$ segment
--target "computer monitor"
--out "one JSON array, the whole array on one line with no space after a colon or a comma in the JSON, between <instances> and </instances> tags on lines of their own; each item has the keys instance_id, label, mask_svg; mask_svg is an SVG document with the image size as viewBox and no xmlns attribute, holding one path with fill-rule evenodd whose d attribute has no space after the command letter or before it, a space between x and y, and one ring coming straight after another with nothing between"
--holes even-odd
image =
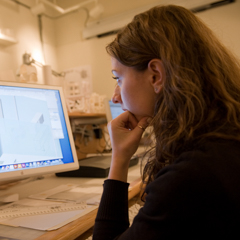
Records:
<instances>
[{"instance_id":1,"label":"computer monitor","mask_svg":"<svg viewBox=\"0 0 240 240\"><path fill-rule=\"evenodd\" d=\"M75 146L72 134L63 92L62 87L32 84L5 82L0 82L0 182L7 180L20 179L28 177L72 170L79 168Z\"/></svg>"},{"instance_id":2,"label":"computer monitor","mask_svg":"<svg viewBox=\"0 0 240 240\"><path fill-rule=\"evenodd\" d=\"M107 120L108 122L115 118L119 115L124 112L122 109L121 104L119 103L114 103L110 100L106 98L105 101L106 114Z\"/></svg>"}]
</instances>

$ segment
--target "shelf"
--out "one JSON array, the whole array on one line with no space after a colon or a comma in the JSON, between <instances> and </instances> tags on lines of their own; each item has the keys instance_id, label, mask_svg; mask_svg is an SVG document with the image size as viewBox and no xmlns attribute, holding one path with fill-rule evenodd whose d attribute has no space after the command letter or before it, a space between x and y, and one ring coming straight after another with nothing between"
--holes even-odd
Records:
<instances>
[{"instance_id":1,"label":"shelf","mask_svg":"<svg viewBox=\"0 0 240 240\"><path fill-rule=\"evenodd\" d=\"M95 118L99 117L103 117L106 118L106 114L102 113L87 113L75 112L71 112L73 113L69 113L69 117L72 118L78 118L91 117Z\"/></svg>"},{"instance_id":2,"label":"shelf","mask_svg":"<svg viewBox=\"0 0 240 240\"><path fill-rule=\"evenodd\" d=\"M1 33L0 34L0 45L6 45L4 46L13 44L17 43L17 40L15 38L7 36Z\"/></svg>"}]
</instances>

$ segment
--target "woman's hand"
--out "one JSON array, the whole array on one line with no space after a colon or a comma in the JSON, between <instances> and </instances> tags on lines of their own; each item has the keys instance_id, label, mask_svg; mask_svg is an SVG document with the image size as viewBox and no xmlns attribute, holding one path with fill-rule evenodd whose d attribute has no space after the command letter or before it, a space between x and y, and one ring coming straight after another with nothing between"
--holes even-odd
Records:
<instances>
[{"instance_id":1,"label":"woman's hand","mask_svg":"<svg viewBox=\"0 0 240 240\"><path fill-rule=\"evenodd\" d=\"M148 126L147 117L143 118L138 122L134 115L127 111L126 111L113 120L108 124L108 129L110 136L112 148L112 161L109 176L108 178L127 182L127 176L129 164L130 159L136 151L138 147L143 133L146 127Z\"/></svg>"}]
</instances>

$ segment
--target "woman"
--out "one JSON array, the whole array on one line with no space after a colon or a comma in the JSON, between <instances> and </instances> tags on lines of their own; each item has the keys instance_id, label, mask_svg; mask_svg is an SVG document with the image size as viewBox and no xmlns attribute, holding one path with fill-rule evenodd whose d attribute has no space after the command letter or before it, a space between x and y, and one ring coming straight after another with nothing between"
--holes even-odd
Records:
<instances>
[{"instance_id":1,"label":"woman","mask_svg":"<svg viewBox=\"0 0 240 240\"><path fill-rule=\"evenodd\" d=\"M107 46L107 51L112 58L112 71L117 82L112 101L121 104L125 112L108 124L112 147L112 163L108 179L104 183L104 190L95 224L93 240L120 239L128 240L172 239L180 236L186 239L196 239L211 238L232 239L232 236L239 235L238 227L240 222L240 91L240 70L237 61L216 38L209 28L204 25L193 13L181 7L171 5L152 8L148 11L136 16L131 23L118 33L116 39ZM146 183L145 194L145 203L135 218L132 224L129 228L127 199L128 191L127 175L129 160L137 148L144 130L150 122L153 129L156 145L143 171L143 179Z\"/></svg>"}]
</instances>

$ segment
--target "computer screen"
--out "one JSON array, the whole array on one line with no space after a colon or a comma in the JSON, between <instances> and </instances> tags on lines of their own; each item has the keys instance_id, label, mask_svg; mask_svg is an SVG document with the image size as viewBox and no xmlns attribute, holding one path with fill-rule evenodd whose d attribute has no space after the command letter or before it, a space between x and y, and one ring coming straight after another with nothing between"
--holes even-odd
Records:
<instances>
[{"instance_id":1,"label":"computer screen","mask_svg":"<svg viewBox=\"0 0 240 240\"><path fill-rule=\"evenodd\" d=\"M42 175L53 172L60 172L72 170L79 168L75 147L65 102L63 92L61 87L41 85L7 82L0 82L0 181L14 179L23 178L35 175Z\"/></svg>"},{"instance_id":2,"label":"computer screen","mask_svg":"<svg viewBox=\"0 0 240 240\"><path fill-rule=\"evenodd\" d=\"M119 115L124 112L122 109L121 104L119 103L113 103L111 100L105 99L106 111L107 120L108 122L115 118Z\"/></svg>"}]
</instances>

